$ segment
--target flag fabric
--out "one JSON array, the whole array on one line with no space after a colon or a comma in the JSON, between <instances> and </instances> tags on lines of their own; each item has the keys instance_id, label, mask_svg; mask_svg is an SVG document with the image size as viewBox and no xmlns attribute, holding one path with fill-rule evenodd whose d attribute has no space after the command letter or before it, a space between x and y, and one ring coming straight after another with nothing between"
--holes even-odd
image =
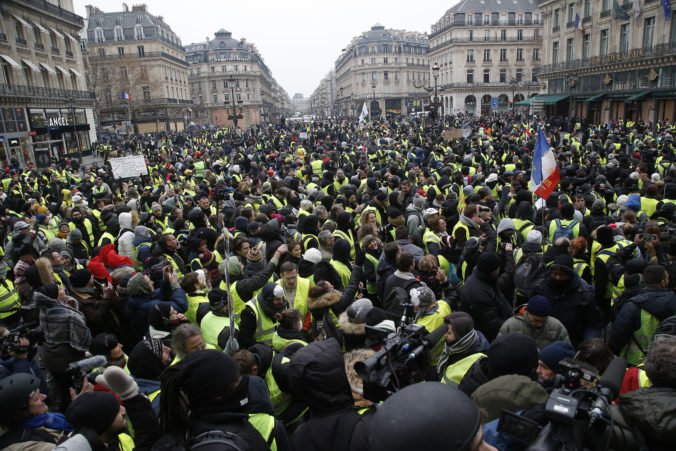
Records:
<instances>
[{"instance_id":1,"label":"flag fabric","mask_svg":"<svg viewBox=\"0 0 676 451\"><path fill-rule=\"evenodd\" d=\"M122 91L120 94L120 99L125 100L130 100L132 99L130 94L128 92Z\"/></svg>"},{"instance_id":2,"label":"flag fabric","mask_svg":"<svg viewBox=\"0 0 676 451\"><path fill-rule=\"evenodd\" d=\"M665 20L669 20L671 16L671 7L670 0L661 0L661 4L663 9Z\"/></svg>"},{"instance_id":3,"label":"flag fabric","mask_svg":"<svg viewBox=\"0 0 676 451\"><path fill-rule=\"evenodd\" d=\"M615 19L622 20L628 20L629 16L627 12L619 5L618 0L614 0L614 15Z\"/></svg>"},{"instance_id":4,"label":"flag fabric","mask_svg":"<svg viewBox=\"0 0 676 451\"><path fill-rule=\"evenodd\" d=\"M537 136L531 171L530 189L543 199L547 199L555 189L560 180L560 176L554 153L548 143L544 133L540 127Z\"/></svg>"},{"instance_id":5,"label":"flag fabric","mask_svg":"<svg viewBox=\"0 0 676 451\"><path fill-rule=\"evenodd\" d=\"M585 33L585 29L583 25L582 21L579 15L580 14L576 12L575 17L575 28L580 31L583 35Z\"/></svg>"},{"instance_id":6,"label":"flag fabric","mask_svg":"<svg viewBox=\"0 0 676 451\"><path fill-rule=\"evenodd\" d=\"M471 136L472 132L471 122L472 121L468 120L462 124L462 129L463 139L467 139Z\"/></svg>"},{"instance_id":7,"label":"flag fabric","mask_svg":"<svg viewBox=\"0 0 676 451\"><path fill-rule=\"evenodd\" d=\"M367 118L369 114L368 108L365 101L364 101L361 113L359 117L359 123L363 122L363 120Z\"/></svg>"}]
</instances>

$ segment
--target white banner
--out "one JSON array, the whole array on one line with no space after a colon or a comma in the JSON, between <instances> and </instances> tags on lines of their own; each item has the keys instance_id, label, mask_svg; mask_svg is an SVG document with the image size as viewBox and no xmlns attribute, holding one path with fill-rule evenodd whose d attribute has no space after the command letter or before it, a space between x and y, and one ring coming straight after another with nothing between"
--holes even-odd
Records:
<instances>
[{"instance_id":1,"label":"white banner","mask_svg":"<svg viewBox=\"0 0 676 451\"><path fill-rule=\"evenodd\" d=\"M149 174L148 172L144 156L140 155L135 156L131 156L118 158L113 158L109 160L111 164L114 178L118 179L125 178L131 178Z\"/></svg>"}]
</instances>

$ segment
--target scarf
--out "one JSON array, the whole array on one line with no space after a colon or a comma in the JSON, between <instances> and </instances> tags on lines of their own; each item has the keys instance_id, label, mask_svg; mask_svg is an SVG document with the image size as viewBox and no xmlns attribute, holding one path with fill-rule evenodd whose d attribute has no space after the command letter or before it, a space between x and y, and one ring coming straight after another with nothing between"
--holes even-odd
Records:
<instances>
[{"instance_id":1,"label":"scarf","mask_svg":"<svg viewBox=\"0 0 676 451\"><path fill-rule=\"evenodd\" d=\"M42 427L68 432L72 432L72 427L68 422L64 415L60 413L53 413L50 412L32 417L26 420L23 425L25 429L34 429Z\"/></svg>"},{"instance_id":2,"label":"scarf","mask_svg":"<svg viewBox=\"0 0 676 451\"><path fill-rule=\"evenodd\" d=\"M472 229L479 229L480 227L479 225L474 222L471 218L466 217L466 216L461 214L460 217L460 221L469 228Z\"/></svg>"},{"instance_id":3,"label":"scarf","mask_svg":"<svg viewBox=\"0 0 676 451\"><path fill-rule=\"evenodd\" d=\"M442 352L439 358L439 361L437 366L438 374L443 376L443 373L448 366L466 356L479 343L479 336L476 330L472 329L471 331L461 338L461 339L450 345L446 343Z\"/></svg>"}]
</instances>

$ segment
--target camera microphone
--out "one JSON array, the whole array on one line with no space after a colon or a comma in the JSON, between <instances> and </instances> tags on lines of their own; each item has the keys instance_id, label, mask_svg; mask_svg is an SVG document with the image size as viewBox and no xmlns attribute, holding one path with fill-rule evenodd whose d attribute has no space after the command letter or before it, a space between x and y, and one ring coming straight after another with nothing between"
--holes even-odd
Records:
<instances>
[{"instance_id":1,"label":"camera microphone","mask_svg":"<svg viewBox=\"0 0 676 451\"><path fill-rule=\"evenodd\" d=\"M437 328L433 331L428 334L422 339L422 343L413 350L408 356L407 360L413 360L419 356L424 350L433 348L439 341L448 331L448 325L443 324Z\"/></svg>"},{"instance_id":2,"label":"camera microphone","mask_svg":"<svg viewBox=\"0 0 676 451\"><path fill-rule=\"evenodd\" d=\"M615 357L605 371L599 381L600 394L594 402L590 411L590 424L592 424L602 417L605 411L604 407L610 404L613 400L619 396L623 380L626 372L627 362L623 357Z\"/></svg>"},{"instance_id":3,"label":"camera microphone","mask_svg":"<svg viewBox=\"0 0 676 451\"><path fill-rule=\"evenodd\" d=\"M105 366L107 362L106 356L99 355L73 362L68 366L67 371L83 371L85 374L96 368Z\"/></svg>"}]
</instances>

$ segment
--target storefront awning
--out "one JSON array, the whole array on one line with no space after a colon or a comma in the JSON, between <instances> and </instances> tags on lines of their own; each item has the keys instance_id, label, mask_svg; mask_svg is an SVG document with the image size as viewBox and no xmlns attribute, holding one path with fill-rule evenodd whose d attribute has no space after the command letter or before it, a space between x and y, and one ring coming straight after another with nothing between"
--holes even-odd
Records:
<instances>
[{"instance_id":1,"label":"storefront awning","mask_svg":"<svg viewBox=\"0 0 676 451\"><path fill-rule=\"evenodd\" d=\"M4 54L0 54L0 58L1 58L4 60L9 64L16 69L21 69L21 65L17 63L14 59L9 56Z\"/></svg>"},{"instance_id":2,"label":"storefront awning","mask_svg":"<svg viewBox=\"0 0 676 451\"><path fill-rule=\"evenodd\" d=\"M521 101L514 103L514 106L531 106L532 102L530 98L529 99L525 99Z\"/></svg>"},{"instance_id":3,"label":"storefront awning","mask_svg":"<svg viewBox=\"0 0 676 451\"><path fill-rule=\"evenodd\" d=\"M64 36L59 31L52 27L49 27L52 32L54 32L57 37L61 39L64 39Z\"/></svg>"},{"instance_id":4,"label":"storefront awning","mask_svg":"<svg viewBox=\"0 0 676 451\"><path fill-rule=\"evenodd\" d=\"M33 21L33 23L41 32L45 34L49 34L49 31L44 27L42 25L35 21Z\"/></svg>"},{"instance_id":5,"label":"storefront awning","mask_svg":"<svg viewBox=\"0 0 676 451\"><path fill-rule=\"evenodd\" d=\"M659 90L655 91L652 91L651 96L651 97L655 98L664 99L669 99L676 98L676 91L672 90Z\"/></svg>"},{"instance_id":6,"label":"storefront awning","mask_svg":"<svg viewBox=\"0 0 676 451\"><path fill-rule=\"evenodd\" d=\"M610 99L613 100L617 101L619 100L623 100L631 96L636 93L630 92L613 92L608 94Z\"/></svg>"},{"instance_id":7,"label":"storefront awning","mask_svg":"<svg viewBox=\"0 0 676 451\"><path fill-rule=\"evenodd\" d=\"M22 24L25 28L32 29L32 27L28 21L27 21L18 15L16 14L11 14L16 20Z\"/></svg>"},{"instance_id":8,"label":"storefront awning","mask_svg":"<svg viewBox=\"0 0 676 451\"><path fill-rule=\"evenodd\" d=\"M535 104L548 105L552 105L556 104L561 101L567 99L570 95L565 94L563 95L539 95L531 98L532 103Z\"/></svg>"},{"instance_id":9,"label":"storefront awning","mask_svg":"<svg viewBox=\"0 0 676 451\"><path fill-rule=\"evenodd\" d=\"M82 77L82 76L76 69L72 68L70 68L70 71L78 77Z\"/></svg>"},{"instance_id":10,"label":"storefront awning","mask_svg":"<svg viewBox=\"0 0 676 451\"><path fill-rule=\"evenodd\" d=\"M42 62L39 62L40 66L45 69L48 73L52 74L56 74L56 71L48 65Z\"/></svg>"},{"instance_id":11,"label":"storefront awning","mask_svg":"<svg viewBox=\"0 0 676 451\"><path fill-rule=\"evenodd\" d=\"M55 65L56 69L61 72L64 76L69 77L70 75L69 71L58 65Z\"/></svg>"},{"instance_id":12,"label":"storefront awning","mask_svg":"<svg viewBox=\"0 0 676 451\"><path fill-rule=\"evenodd\" d=\"M636 100L644 97L650 94L653 91L641 91L643 92L636 93L629 97L624 100L625 104L630 104L634 102Z\"/></svg>"},{"instance_id":13,"label":"storefront awning","mask_svg":"<svg viewBox=\"0 0 676 451\"><path fill-rule=\"evenodd\" d=\"M36 72L40 72L40 70L38 66L36 64L29 60L24 58L22 58L21 61L32 70Z\"/></svg>"},{"instance_id":14,"label":"storefront awning","mask_svg":"<svg viewBox=\"0 0 676 451\"><path fill-rule=\"evenodd\" d=\"M605 93L602 93L596 94L590 97L583 100L582 102L584 103L588 103L598 101L600 100L608 94L604 92Z\"/></svg>"}]
</instances>

